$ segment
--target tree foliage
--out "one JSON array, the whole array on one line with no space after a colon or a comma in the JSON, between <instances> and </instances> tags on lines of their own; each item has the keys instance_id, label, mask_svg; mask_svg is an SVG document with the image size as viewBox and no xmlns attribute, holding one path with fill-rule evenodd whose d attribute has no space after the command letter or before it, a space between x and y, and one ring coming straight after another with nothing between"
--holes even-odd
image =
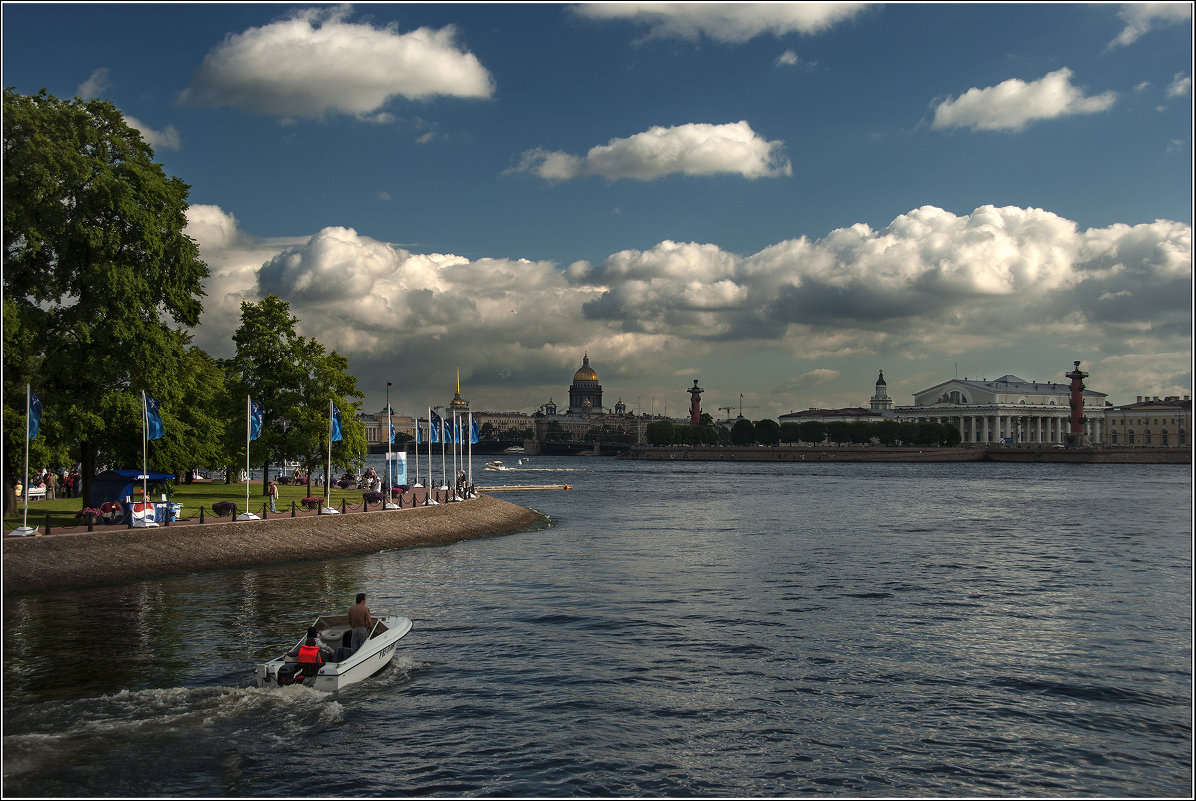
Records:
<instances>
[{"instance_id":1,"label":"tree foliage","mask_svg":"<svg viewBox=\"0 0 1196 801\"><path fill-rule=\"evenodd\" d=\"M106 101L60 100L46 93L25 97L5 88L3 124L4 168L4 390L6 415L19 401L23 417L24 384L35 381L44 405L48 447L69 442L83 465L84 492L97 463L126 461L131 446L140 455L140 393L145 390L162 402L163 410L182 409L189 400L182 377L190 368L185 328L199 323L206 265L200 260L196 243L185 234L188 185L166 174L136 130L128 126L115 106ZM10 500L14 449L5 447L6 500ZM173 435L185 437L185 427L178 427Z\"/></svg>"}]
</instances>

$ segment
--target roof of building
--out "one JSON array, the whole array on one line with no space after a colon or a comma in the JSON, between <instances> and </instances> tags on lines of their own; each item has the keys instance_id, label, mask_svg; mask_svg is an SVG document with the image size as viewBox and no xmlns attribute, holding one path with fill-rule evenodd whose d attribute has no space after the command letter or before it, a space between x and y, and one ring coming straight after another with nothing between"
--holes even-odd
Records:
<instances>
[{"instance_id":1,"label":"roof of building","mask_svg":"<svg viewBox=\"0 0 1196 801\"><path fill-rule=\"evenodd\" d=\"M1140 396L1138 401L1134 403L1117 405L1112 410L1143 410L1153 408L1168 408L1191 409L1192 403L1190 396L1183 397L1171 396L1163 398L1153 397L1154 398Z\"/></svg>"},{"instance_id":2,"label":"roof of building","mask_svg":"<svg viewBox=\"0 0 1196 801\"><path fill-rule=\"evenodd\" d=\"M779 418L815 418L831 416L842 417L880 417L885 416L878 410L867 409L860 407L851 407L838 409L810 409L782 414Z\"/></svg>"},{"instance_id":3,"label":"roof of building","mask_svg":"<svg viewBox=\"0 0 1196 801\"><path fill-rule=\"evenodd\" d=\"M990 380L983 380L955 379L943 382L926 390L915 393L920 395L940 388L949 384L963 384L983 391L1028 394L1038 394L1059 393L1069 391L1069 382L1048 382L1028 381L1012 374L1007 374L996 379ZM1105 397L1107 393L1102 393L1086 389L1084 395Z\"/></svg>"},{"instance_id":4,"label":"roof of building","mask_svg":"<svg viewBox=\"0 0 1196 801\"><path fill-rule=\"evenodd\" d=\"M590 367L587 353L583 356L583 364L575 373L573 377L574 382L581 381L598 381L597 373Z\"/></svg>"}]
</instances>

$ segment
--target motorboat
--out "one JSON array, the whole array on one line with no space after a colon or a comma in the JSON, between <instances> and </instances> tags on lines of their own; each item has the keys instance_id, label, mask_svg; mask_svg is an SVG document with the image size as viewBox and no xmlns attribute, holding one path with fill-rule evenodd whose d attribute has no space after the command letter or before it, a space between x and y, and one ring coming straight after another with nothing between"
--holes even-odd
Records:
<instances>
[{"instance_id":1,"label":"motorboat","mask_svg":"<svg viewBox=\"0 0 1196 801\"><path fill-rule=\"evenodd\" d=\"M504 450L504 453L511 455L517 454L521 454L525 453L525 448L521 446L510 446Z\"/></svg>"},{"instance_id":2,"label":"motorboat","mask_svg":"<svg viewBox=\"0 0 1196 801\"><path fill-rule=\"evenodd\" d=\"M378 673L389 664L399 640L412 629L412 621L408 618L391 615L374 616L374 626L367 640L355 651L349 651L352 632L347 615L320 615L312 625L325 643L341 643L335 660L329 660L322 665L298 662L297 658L285 655L256 667L256 686L261 687L300 684L322 691L335 692ZM306 641L306 633L290 651L294 652Z\"/></svg>"},{"instance_id":3,"label":"motorboat","mask_svg":"<svg viewBox=\"0 0 1196 801\"><path fill-rule=\"evenodd\" d=\"M496 460L489 462L485 465L485 469L489 470L493 470L500 471L508 469L501 460Z\"/></svg>"}]
</instances>

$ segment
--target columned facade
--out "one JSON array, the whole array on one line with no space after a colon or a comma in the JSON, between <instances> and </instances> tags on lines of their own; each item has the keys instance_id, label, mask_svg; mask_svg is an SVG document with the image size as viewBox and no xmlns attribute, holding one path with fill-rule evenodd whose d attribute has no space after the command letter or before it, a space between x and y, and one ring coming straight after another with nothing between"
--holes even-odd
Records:
<instances>
[{"instance_id":1,"label":"columned facade","mask_svg":"<svg viewBox=\"0 0 1196 801\"><path fill-rule=\"evenodd\" d=\"M960 431L963 443L987 444L992 443L1049 445L1066 443L1070 425L1069 386L1062 383L1028 382L1010 374L995 380L952 380L915 394L913 406L897 407L894 411L901 419L934 421L955 426ZM1084 432L1093 444L1102 444L1104 439L1105 394L1084 390Z\"/></svg>"}]
</instances>

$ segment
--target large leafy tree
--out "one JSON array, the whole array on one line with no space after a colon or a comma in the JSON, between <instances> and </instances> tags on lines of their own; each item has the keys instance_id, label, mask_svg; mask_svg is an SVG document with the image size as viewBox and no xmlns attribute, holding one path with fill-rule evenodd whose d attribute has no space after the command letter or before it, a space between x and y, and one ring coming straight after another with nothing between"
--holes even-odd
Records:
<instances>
[{"instance_id":1,"label":"large leafy tree","mask_svg":"<svg viewBox=\"0 0 1196 801\"><path fill-rule=\"evenodd\" d=\"M171 409L180 410L190 401L183 377L194 364L188 354L189 337L182 329L199 324L203 281L208 273L195 242L183 233L189 187L153 160L153 152L110 101L61 100L46 93L25 97L6 87L3 104L4 189L4 398L6 423L13 408L23 417L24 384L32 383L44 402L44 418L55 420L49 430L83 464L84 499L97 464L122 462L140 451L140 392L147 391L161 402L169 436L207 435L200 427L172 426ZM11 441L5 449L6 500L12 500L11 481L16 463ZM189 443L177 439L174 445L187 450Z\"/></svg>"}]
</instances>

